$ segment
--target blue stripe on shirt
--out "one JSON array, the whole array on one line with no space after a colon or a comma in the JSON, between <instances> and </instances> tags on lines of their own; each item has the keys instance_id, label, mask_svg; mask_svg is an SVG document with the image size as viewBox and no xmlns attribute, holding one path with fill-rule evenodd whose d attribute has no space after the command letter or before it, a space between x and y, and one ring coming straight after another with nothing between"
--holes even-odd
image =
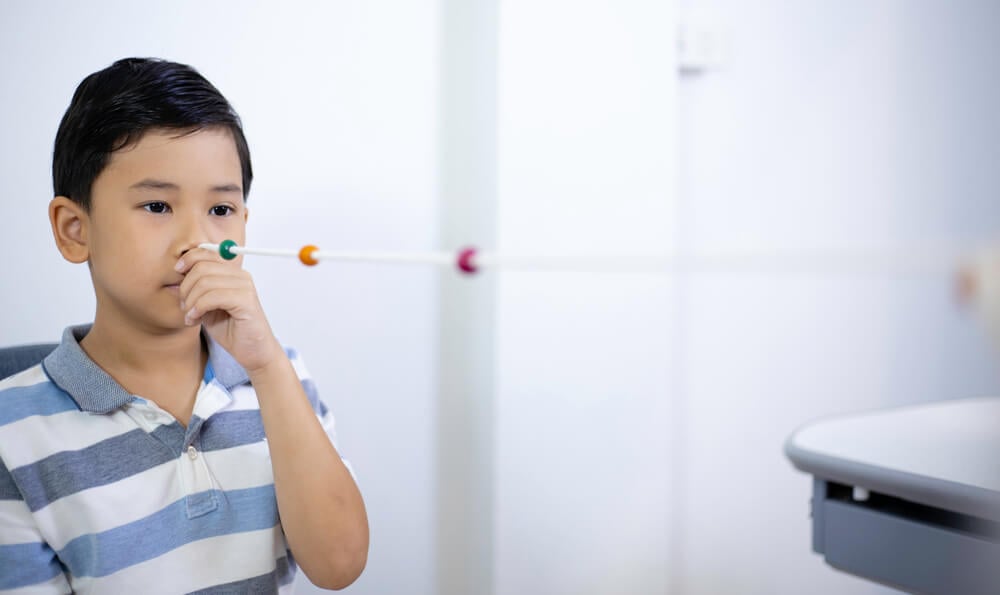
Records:
<instances>
[{"instance_id":1,"label":"blue stripe on shirt","mask_svg":"<svg viewBox=\"0 0 1000 595\"><path fill-rule=\"evenodd\" d=\"M24 500L10 472L6 467L4 462L0 459L0 500Z\"/></svg>"},{"instance_id":2,"label":"blue stripe on shirt","mask_svg":"<svg viewBox=\"0 0 1000 595\"><path fill-rule=\"evenodd\" d=\"M25 543L23 544L0 545L0 590L19 588L46 582L63 571L53 551L45 543Z\"/></svg>"},{"instance_id":3,"label":"blue stripe on shirt","mask_svg":"<svg viewBox=\"0 0 1000 595\"><path fill-rule=\"evenodd\" d=\"M6 425L34 415L50 415L72 410L79 410L76 404L69 395L50 382L43 382L33 385L21 387L14 387L4 390L0 390L0 426Z\"/></svg>"},{"instance_id":4,"label":"blue stripe on shirt","mask_svg":"<svg viewBox=\"0 0 1000 595\"><path fill-rule=\"evenodd\" d=\"M174 456L179 456L185 445L185 440L187 433L187 429L178 422L174 421L160 426L148 434L167 447ZM196 422L201 423L197 416L192 416L192 424Z\"/></svg>"},{"instance_id":5,"label":"blue stripe on shirt","mask_svg":"<svg viewBox=\"0 0 1000 595\"><path fill-rule=\"evenodd\" d=\"M128 524L96 534L83 535L74 539L58 552L60 558L74 576L102 577L145 561L153 559L188 543L211 537L271 528L278 524L278 513L273 484L246 489L215 492L220 505L217 511L200 517L197 523L189 522L185 498L181 499L154 514ZM156 539L149 539L149 535L155 535Z\"/></svg>"},{"instance_id":6,"label":"blue stripe on shirt","mask_svg":"<svg viewBox=\"0 0 1000 595\"><path fill-rule=\"evenodd\" d=\"M96 443L80 450L59 452L33 463L13 469L12 475L31 511L36 511L61 498L86 489L116 482L174 459L175 453L141 429L137 429ZM141 458L133 453L142 453ZM150 444L157 446L150 449Z\"/></svg>"},{"instance_id":7,"label":"blue stripe on shirt","mask_svg":"<svg viewBox=\"0 0 1000 595\"><path fill-rule=\"evenodd\" d=\"M259 409L249 410L225 411L216 414L204 422L200 439L201 450L208 451L225 449L261 441L266 437Z\"/></svg>"},{"instance_id":8,"label":"blue stripe on shirt","mask_svg":"<svg viewBox=\"0 0 1000 595\"><path fill-rule=\"evenodd\" d=\"M319 411L319 402L320 402L317 389L315 383L310 379L304 379L300 381L308 400L314 411Z\"/></svg>"},{"instance_id":9,"label":"blue stripe on shirt","mask_svg":"<svg viewBox=\"0 0 1000 595\"><path fill-rule=\"evenodd\" d=\"M214 586L188 593L187 595L243 595L270 594L276 592L276 586L287 584L294 576L295 569L289 565L287 558L283 557L276 560L276 569L269 573L246 579Z\"/></svg>"}]
</instances>

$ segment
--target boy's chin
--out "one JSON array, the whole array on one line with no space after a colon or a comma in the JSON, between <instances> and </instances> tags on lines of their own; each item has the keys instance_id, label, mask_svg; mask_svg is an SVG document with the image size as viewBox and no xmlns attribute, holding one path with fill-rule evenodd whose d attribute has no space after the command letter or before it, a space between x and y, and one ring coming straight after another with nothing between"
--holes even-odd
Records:
<instances>
[{"instance_id":1,"label":"boy's chin","mask_svg":"<svg viewBox=\"0 0 1000 595\"><path fill-rule=\"evenodd\" d=\"M150 326L154 328L158 334L170 335L187 332L196 333L200 331L200 325L186 325L184 319L184 314L177 308L177 313L161 311L153 313L149 320Z\"/></svg>"}]
</instances>

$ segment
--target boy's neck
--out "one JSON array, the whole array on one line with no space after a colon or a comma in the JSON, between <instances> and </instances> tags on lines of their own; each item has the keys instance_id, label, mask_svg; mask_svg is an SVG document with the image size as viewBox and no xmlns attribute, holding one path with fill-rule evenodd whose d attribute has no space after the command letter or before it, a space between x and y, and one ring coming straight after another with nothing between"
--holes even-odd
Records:
<instances>
[{"instance_id":1,"label":"boy's neck","mask_svg":"<svg viewBox=\"0 0 1000 595\"><path fill-rule=\"evenodd\" d=\"M183 424L187 424L208 358L207 347L203 344L199 325L167 333L153 333L127 325L104 324L98 316L91 329L79 344L89 357L110 375L127 391L153 401L172 414Z\"/></svg>"}]
</instances>

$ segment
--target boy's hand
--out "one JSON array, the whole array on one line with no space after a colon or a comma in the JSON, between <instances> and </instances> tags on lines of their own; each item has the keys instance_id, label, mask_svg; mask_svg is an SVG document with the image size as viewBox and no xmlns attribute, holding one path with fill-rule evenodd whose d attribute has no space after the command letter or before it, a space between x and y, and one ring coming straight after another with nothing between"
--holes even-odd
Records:
<instances>
[{"instance_id":1,"label":"boy's hand","mask_svg":"<svg viewBox=\"0 0 1000 595\"><path fill-rule=\"evenodd\" d=\"M212 338L225 348L248 372L259 370L285 353L275 338L262 309L251 276L235 262L225 262L216 254L207 250L193 249L185 253L177 263L176 270L186 276L179 287L180 306L185 316L185 324L194 325L201 324Z\"/></svg>"}]
</instances>

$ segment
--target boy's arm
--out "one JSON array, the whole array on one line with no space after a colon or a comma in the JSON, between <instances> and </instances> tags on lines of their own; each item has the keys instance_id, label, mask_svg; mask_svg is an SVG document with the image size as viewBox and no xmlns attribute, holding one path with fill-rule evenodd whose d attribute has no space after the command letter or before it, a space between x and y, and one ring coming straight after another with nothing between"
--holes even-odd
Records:
<instances>
[{"instance_id":1,"label":"boy's arm","mask_svg":"<svg viewBox=\"0 0 1000 595\"><path fill-rule=\"evenodd\" d=\"M366 511L358 488L314 412L291 362L273 335L264 315L249 273L229 263L223 263L207 251L193 250L182 257L177 270L187 275L179 288L187 324L199 324L245 368L256 391L271 457L278 508L285 535L297 563L313 583L324 588L339 589L347 586L359 576L367 561L369 535Z\"/></svg>"},{"instance_id":2,"label":"boy's arm","mask_svg":"<svg viewBox=\"0 0 1000 595\"><path fill-rule=\"evenodd\" d=\"M63 594L72 592L55 552L42 538L30 511L5 464L0 459L0 594L13 593Z\"/></svg>"},{"instance_id":3,"label":"boy's arm","mask_svg":"<svg viewBox=\"0 0 1000 595\"><path fill-rule=\"evenodd\" d=\"M298 564L317 586L334 589L346 587L360 575L366 563L368 548L368 525L364 505L356 484L319 421L290 362L282 353L262 369L248 371L257 393L271 455L279 512L288 542Z\"/></svg>"}]
</instances>

